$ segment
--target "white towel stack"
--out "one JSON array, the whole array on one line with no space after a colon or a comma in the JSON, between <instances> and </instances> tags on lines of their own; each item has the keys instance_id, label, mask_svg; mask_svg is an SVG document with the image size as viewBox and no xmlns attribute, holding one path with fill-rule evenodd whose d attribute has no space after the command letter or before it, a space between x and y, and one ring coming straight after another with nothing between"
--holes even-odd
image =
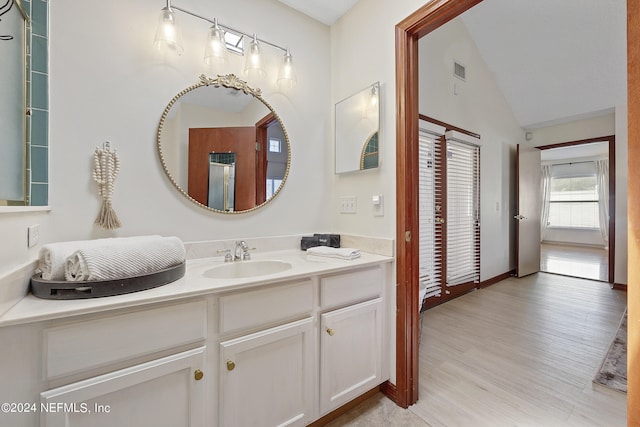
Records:
<instances>
[{"instance_id":1,"label":"white towel stack","mask_svg":"<svg viewBox=\"0 0 640 427\"><path fill-rule=\"evenodd\" d=\"M94 246L100 246L117 245L122 242L152 239L158 239L162 237L158 235L149 235L147 236L121 237L117 238L107 238L91 240L58 242L43 245L39 253L38 266L35 273L41 273L42 279L60 281L65 280L65 262L76 250Z\"/></svg>"},{"instance_id":2,"label":"white towel stack","mask_svg":"<svg viewBox=\"0 0 640 427\"><path fill-rule=\"evenodd\" d=\"M352 260L360 257L362 255L358 249L350 248L336 248L325 246L318 246L307 249L307 253L310 255L333 258L347 260Z\"/></svg>"},{"instance_id":3,"label":"white towel stack","mask_svg":"<svg viewBox=\"0 0 640 427\"><path fill-rule=\"evenodd\" d=\"M182 263L185 258L185 250L182 241L176 237L146 236L135 236L137 237L99 239L86 241L64 242L46 245L41 249L40 253L38 270L44 280L90 281L118 279L146 274L165 269Z\"/></svg>"}]
</instances>

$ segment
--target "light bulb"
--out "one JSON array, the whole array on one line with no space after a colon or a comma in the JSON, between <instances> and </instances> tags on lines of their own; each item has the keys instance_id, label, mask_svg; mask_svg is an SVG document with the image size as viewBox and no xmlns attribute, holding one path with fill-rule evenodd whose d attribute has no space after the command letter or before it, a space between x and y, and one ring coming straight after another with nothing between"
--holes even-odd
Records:
<instances>
[{"instance_id":1,"label":"light bulb","mask_svg":"<svg viewBox=\"0 0 640 427\"><path fill-rule=\"evenodd\" d=\"M278 75L277 80L277 84L283 89L290 89L294 87L297 83L296 73L293 62L292 56L288 48L282 60L282 63Z\"/></svg>"},{"instance_id":2,"label":"light bulb","mask_svg":"<svg viewBox=\"0 0 640 427\"><path fill-rule=\"evenodd\" d=\"M377 85L373 85L371 91L370 103L372 109L377 107L378 103L378 89Z\"/></svg>"},{"instance_id":3,"label":"light bulb","mask_svg":"<svg viewBox=\"0 0 640 427\"><path fill-rule=\"evenodd\" d=\"M205 47L204 62L210 65L219 64L224 64L228 62L228 57L225 36L225 32L218 26L217 22L214 18L214 25L209 28L207 40Z\"/></svg>"},{"instance_id":4,"label":"light bulb","mask_svg":"<svg viewBox=\"0 0 640 427\"><path fill-rule=\"evenodd\" d=\"M246 59L245 60L245 66L244 70L247 75L254 77L262 77L266 74L263 65L263 61L262 50L258 41L255 33L252 40L249 44L245 52Z\"/></svg>"},{"instance_id":5,"label":"light bulb","mask_svg":"<svg viewBox=\"0 0 640 427\"><path fill-rule=\"evenodd\" d=\"M176 18L173 12L169 7L165 7L161 11L154 40L154 45L158 50L163 51L169 50L174 52L180 56L183 52L182 37L180 29L177 23Z\"/></svg>"}]
</instances>

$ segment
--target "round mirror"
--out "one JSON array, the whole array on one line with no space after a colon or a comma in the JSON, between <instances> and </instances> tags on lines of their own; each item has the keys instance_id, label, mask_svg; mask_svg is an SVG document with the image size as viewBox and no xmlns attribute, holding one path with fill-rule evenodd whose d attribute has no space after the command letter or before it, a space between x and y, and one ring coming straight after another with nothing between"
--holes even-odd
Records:
<instances>
[{"instance_id":1,"label":"round mirror","mask_svg":"<svg viewBox=\"0 0 640 427\"><path fill-rule=\"evenodd\" d=\"M158 127L157 146L160 159L164 169L174 186L186 197L198 205L216 212L229 213L240 213L252 211L263 206L274 198L283 187L289 172L291 155L288 135L280 118L272 107L262 98L260 89L250 88L246 82L232 74L211 78L202 75L199 82L178 93L165 108Z\"/></svg>"}]
</instances>

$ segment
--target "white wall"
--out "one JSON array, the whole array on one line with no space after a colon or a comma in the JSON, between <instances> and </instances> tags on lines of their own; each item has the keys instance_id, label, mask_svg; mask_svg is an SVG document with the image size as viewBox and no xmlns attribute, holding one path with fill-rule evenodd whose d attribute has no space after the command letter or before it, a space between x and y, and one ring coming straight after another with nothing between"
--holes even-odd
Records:
<instances>
[{"instance_id":1,"label":"white wall","mask_svg":"<svg viewBox=\"0 0 640 427\"><path fill-rule=\"evenodd\" d=\"M276 109L287 129L291 143L292 163L289 177L283 191L266 208L244 215L225 215L212 213L194 205L176 191L164 174L156 150L156 129L163 110L176 93L197 82L199 75L207 71L202 61L207 24L184 14L177 15L182 23L185 52L181 57L161 57L152 47L157 20L164 1L97 1L56 0L50 3L50 47L51 89L50 143L51 149L50 180L51 213L17 214L0 214L0 274L37 257L38 246L29 250L26 246L27 226L36 223L41 225L41 242L46 242L153 233L178 236L187 241L234 238L242 236L246 238L310 232L330 229L331 220L328 210L331 200L324 189L331 186L332 176L325 171L330 161L330 29L274 0L255 0L212 2L204 0L185 0L181 6L247 32L256 32L264 39L290 47L297 68L298 85L288 96L278 93L275 83L261 82L264 98ZM121 157L121 170L116 182L112 203L124 227L114 232L105 232L93 224L101 203L91 178L92 152L108 139ZM274 57L269 71L274 82L281 53L265 46L264 51ZM232 54L230 70L241 76L241 60Z\"/></svg>"},{"instance_id":2,"label":"white wall","mask_svg":"<svg viewBox=\"0 0 640 427\"><path fill-rule=\"evenodd\" d=\"M511 172L513 160L512 151L515 144L524 142L524 132L516 122L511 110L487 68L461 19L457 18L419 40L420 113L481 135L481 280L486 280L508 272L515 267L514 253L513 214L510 201L514 178ZM466 80L462 81L453 75L454 59L466 66Z\"/></svg>"}]
</instances>

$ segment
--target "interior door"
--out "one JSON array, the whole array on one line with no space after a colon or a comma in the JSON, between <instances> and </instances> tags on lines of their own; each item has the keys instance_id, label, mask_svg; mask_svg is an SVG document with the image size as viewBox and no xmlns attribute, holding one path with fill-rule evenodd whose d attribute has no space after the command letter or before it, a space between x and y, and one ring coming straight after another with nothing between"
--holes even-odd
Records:
<instances>
[{"instance_id":1,"label":"interior door","mask_svg":"<svg viewBox=\"0 0 640 427\"><path fill-rule=\"evenodd\" d=\"M235 202L235 210L247 210L256 207L256 189L255 185L256 163L256 127L229 127L225 128L189 128L188 181L188 193L193 199L207 206L209 174L209 153L236 153L235 177L236 181Z\"/></svg>"},{"instance_id":2,"label":"interior door","mask_svg":"<svg viewBox=\"0 0 640 427\"><path fill-rule=\"evenodd\" d=\"M541 164L540 149L517 145L517 214L513 217L516 221L516 274L518 278L535 273L540 270L540 214L541 198L540 194L541 176Z\"/></svg>"}]
</instances>

